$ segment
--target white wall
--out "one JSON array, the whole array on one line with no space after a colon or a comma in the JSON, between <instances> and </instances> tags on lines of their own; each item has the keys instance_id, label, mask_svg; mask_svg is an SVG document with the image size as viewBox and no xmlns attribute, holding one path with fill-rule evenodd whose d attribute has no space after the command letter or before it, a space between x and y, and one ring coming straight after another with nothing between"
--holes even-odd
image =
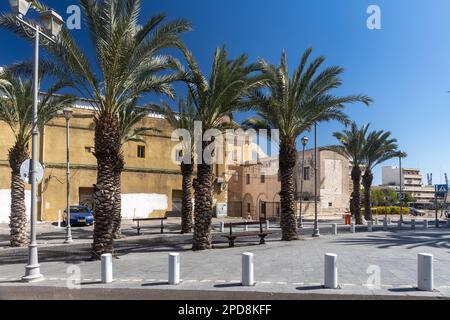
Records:
<instances>
[{"instance_id":1,"label":"white wall","mask_svg":"<svg viewBox=\"0 0 450 320\"><path fill-rule=\"evenodd\" d=\"M134 217L146 218L152 211L157 210L167 210L168 206L168 199L167 195L161 194L122 194L122 219L131 219Z\"/></svg>"},{"instance_id":2,"label":"white wall","mask_svg":"<svg viewBox=\"0 0 450 320\"><path fill-rule=\"evenodd\" d=\"M9 223L10 217L11 194L11 190L9 189L0 189L0 223ZM28 219L29 219L30 215L31 193L30 191L25 191L25 199L26 211Z\"/></svg>"}]
</instances>

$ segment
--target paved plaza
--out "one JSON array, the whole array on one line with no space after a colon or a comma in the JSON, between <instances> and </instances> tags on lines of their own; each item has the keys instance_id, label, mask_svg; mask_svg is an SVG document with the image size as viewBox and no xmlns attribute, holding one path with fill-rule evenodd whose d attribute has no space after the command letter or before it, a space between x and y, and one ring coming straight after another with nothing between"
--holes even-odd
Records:
<instances>
[{"instance_id":1,"label":"paved plaza","mask_svg":"<svg viewBox=\"0 0 450 320\"><path fill-rule=\"evenodd\" d=\"M113 260L113 272L114 282L110 284L100 284L100 261L89 261L90 241L80 239L71 245L61 245L59 240L63 230L54 231L58 240L49 238L46 245L40 243L39 258L45 280L37 283L25 284L20 282L27 260L27 249L4 248L0 250L0 298L13 297L15 292L29 285L38 290L45 288L70 292L71 297L84 290L92 290L99 299L109 291L100 289L120 288L127 292L140 291L135 296L175 298L191 292L213 292L210 297L223 297L227 294L243 294L249 297L262 297L267 293L283 295L287 298L302 298L317 295L333 298L366 295L375 298L433 297L438 298L450 297L450 228L426 229L418 228L412 232L407 224L400 231L394 223L387 232L381 230L382 226L375 226L375 232L368 233L365 226L358 228L356 233L349 233L348 227L341 225L337 236L330 235L329 223L322 223L322 237L314 239L309 236L312 232L310 222L302 232L302 240L287 243L279 241L280 235L276 224L272 226L274 233L269 238L266 245L259 245L252 239L238 241L235 248L230 248L219 234L215 223L214 239L215 249L199 252L191 251L191 235L181 235L171 231L163 235L151 232L137 237L129 225L124 228L127 238L116 243L119 258ZM416 290L417 280L417 254L422 252L434 254L434 266L435 292L424 292ZM334 253L338 255L339 289L334 290L323 289L324 267L324 253ZM241 287L241 255L245 252L254 252L255 276L256 285L252 287ZM167 282L169 252L179 252L181 257L181 285L169 286ZM79 237L91 231L85 228L74 228L74 233ZM78 281L74 271L79 271L80 287ZM66 288L74 285L82 290ZM162 289L165 294L154 294ZM29 294L40 291L27 290Z\"/></svg>"}]
</instances>

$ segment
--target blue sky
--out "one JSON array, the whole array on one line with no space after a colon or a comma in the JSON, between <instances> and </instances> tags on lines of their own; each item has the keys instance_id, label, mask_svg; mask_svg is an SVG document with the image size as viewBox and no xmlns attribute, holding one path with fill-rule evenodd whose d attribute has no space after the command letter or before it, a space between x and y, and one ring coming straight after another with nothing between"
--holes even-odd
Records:
<instances>
[{"instance_id":1,"label":"blue sky","mask_svg":"<svg viewBox=\"0 0 450 320\"><path fill-rule=\"evenodd\" d=\"M145 0L142 19L147 18L158 12L165 12L169 18L184 17L192 22L194 30L184 36L184 40L194 53L204 71L209 71L213 50L220 45L225 43L232 56L247 52L251 60L261 57L272 63L279 63L282 48L286 49L291 70L297 66L301 53L308 47L313 47L315 55L325 55L327 65L339 65L344 67L343 86L336 93L344 94L363 93L372 96L376 102L369 108L358 105L348 107L347 112L358 123L371 123L374 129L390 130L399 141L401 148L410 155L405 161L405 166L421 168L424 177L429 171L433 173L435 183L443 182L443 174L450 171L449 125L450 121L450 43L450 1L446 0L309 0L213 0ZM32 57L31 45L5 31L0 31L0 41L3 45L0 51L0 66ZM367 15L366 10L371 3L381 7L382 30L369 30L366 26ZM338 123L326 123L319 126L319 146L334 143L332 132L343 129ZM77 4L77 0L42 0L49 6L54 8L67 19L66 8L72 4ZM90 52L84 27L74 33ZM1 0L0 11L9 11L8 0ZM376 170L375 184L380 182L381 168ZM392 160L385 165L396 165L398 160Z\"/></svg>"}]
</instances>

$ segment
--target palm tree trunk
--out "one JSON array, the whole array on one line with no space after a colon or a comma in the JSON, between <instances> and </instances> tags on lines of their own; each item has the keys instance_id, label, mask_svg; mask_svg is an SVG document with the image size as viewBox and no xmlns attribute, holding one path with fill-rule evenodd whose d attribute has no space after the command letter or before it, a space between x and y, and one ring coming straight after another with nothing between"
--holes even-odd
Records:
<instances>
[{"instance_id":1,"label":"palm tree trunk","mask_svg":"<svg viewBox=\"0 0 450 320\"><path fill-rule=\"evenodd\" d=\"M212 210L212 165L204 162L197 164L198 171L194 186L195 192L195 210L194 225L193 246L193 250L204 250L212 248L211 230ZM203 142L202 151L206 149L210 142Z\"/></svg>"},{"instance_id":2,"label":"palm tree trunk","mask_svg":"<svg viewBox=\"0 0 450 320\"><path fill-rule=\"evenodd\" d=\"M115 173L115 177L116 195L113 213L113 235L114 239L120 239L124 238L121 232L121 222L122 218L121 213L121 176L124 166L123 154L120 154L118 163L116 164Z\"/></svg>"},{"instance_id":3,"label":"palm tree trunk","mask_svg":"<svg viewBox=\"0 0 450 320\"><path fill-rule=\"evenodd\" d=\"M12 170L11 175L11 203L10 228L10 243L12 247L23 247L28 244L27 235L27 222L25 200L25 185L20 176L20 166L28 157L28 150L18 142L14 147L9 150L9 162Z\"/></svg>"},{"instance_id":4,"label":"palm tree trunk","mask_svg":"<svg viewBox=\"0 0 450 320\"><path fill-rule=\"evenodd\" d=\"M182 181L182 203L181 232L182 234L186 233L190 233L192 230L193 209L192 200L192 186L193 164L192 160L190 164L181 163Z\"/></svg>"},{"instance_id":5,"label":"palm tree trunk","mask_svg":"<svg viewBox=\"0 0 450 320\"><path fill-rule=\"evenodd\" d=\"M365 215L365 219L368 221L372 220L371 205L371 187L373 180L373 175L370 169L367 169L362 179L364 187L364 195Z\"/></svg>"},{"instance_id":6,"label":"palm tree trunk","mask_svg":"<svg viewBox=\"0 0 450 320\"><path fill-rule=\"evenodd\" d=\"M279 166L281 179L281 190L280 194L281 210L281 219L280 223L282 231L282 240L287 241L298 240L297 226L295 212L295 183L294 172L297 152L296 151L295 142L291 141L283 141L280 146Z\"/></svg>"},{"instance_id":7,"label":"palm tree trunk","mask_svg":"<svg viewBox=\"0 0 450 320\"><path fill-rule=\"evenodd\" d=\"M352 195L353 205L352 204L353 210L352 214L355 218L355 221L357 225L359 225L363 224L361 217L361 204L360 193L361 175L361 171L359 167L357 166L353 166L351 174L351 176L353 183L353 191Z\"/></svg>"},{"instance_id":8,"label":"palm tree trunk","mask_svg":"<svg viewBox=\"0 0 450 320\"><path fill-rule=\"evenodd\" d=\"M97 159L97 183L94 189L95 217L93 248L93 258L98 260L103 253L110 253L114 254L113 227L113 215L117 197L116 176L116 165L120 156L120 136L117 116L109 114L102 114L100 117L95 119L95 155Z\"/></svg>"}]
</instances>

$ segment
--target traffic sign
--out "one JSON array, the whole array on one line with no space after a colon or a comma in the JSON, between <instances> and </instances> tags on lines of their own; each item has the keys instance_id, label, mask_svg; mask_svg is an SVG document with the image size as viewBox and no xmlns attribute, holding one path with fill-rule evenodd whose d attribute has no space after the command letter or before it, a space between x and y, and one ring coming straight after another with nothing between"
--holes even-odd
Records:
<instances>
[{"instance_id":1,"label":"traffic sign","mask_svg":"<svg viewBox=\"0 0 450 320\"><path fill-rule=\"evenodd\" d=\"M438 193L444 194L448 193L448 185L444 184L440 184L442 185L435 185L435 192Z\"/></svg>"},{"instance_id":2,"label":"traffic sign","mask_svg":"<svg viewBox=\"0 0 450 320\"><path fill-rule=\"evenodd\" d=\"M30 173L31 160L27 158L22 164L20 168L20 175L22 180L26 183L31 184ZM36 161L36 166L35 171L36 171L35 175L35 179L38 184L43 178L44 173L44 169L42 165L39 161Z\"/></svg>"}]
</instances>

